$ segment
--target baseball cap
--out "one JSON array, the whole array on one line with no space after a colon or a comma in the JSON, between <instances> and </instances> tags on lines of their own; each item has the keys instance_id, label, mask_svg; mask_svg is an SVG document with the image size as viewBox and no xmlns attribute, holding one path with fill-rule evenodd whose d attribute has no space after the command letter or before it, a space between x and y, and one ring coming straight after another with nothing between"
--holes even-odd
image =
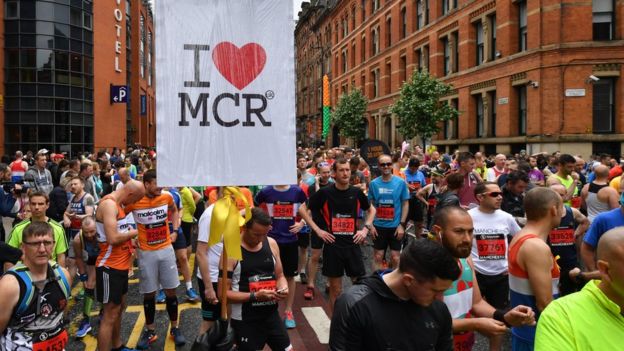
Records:
<instances>
[{"instance_id":1,"label":"baseball cap","mask_svg":"<svg viewBox=\"0 0 624 351\"><path fill-rule=\"evenodd\" d=\"M450 156L446 154L444 156L443 154L442 161L445 163L450 164L452 161Z\"/></svg>"},{"instance_id":2,"label":"baseball cap","mask_svg":"<svg viewBox=\"0 0 624 351\"><path fill-rule=\"evenodd\" d=\"M443 170L436 166L431 169L431 174L433 175L440 176L444 176L444 172L445 173Z\"/></svg>"},{"instance_id":3,"label":"baseball cap","mask_svg":"<svg viewBox=\"0 0 624 351\"><path fill-rule=\"evenodd\" d=\"M39 154L46 154L50 151L44 148L43 148L41 149L36 153Z\"/></svg>"}]
</instances>

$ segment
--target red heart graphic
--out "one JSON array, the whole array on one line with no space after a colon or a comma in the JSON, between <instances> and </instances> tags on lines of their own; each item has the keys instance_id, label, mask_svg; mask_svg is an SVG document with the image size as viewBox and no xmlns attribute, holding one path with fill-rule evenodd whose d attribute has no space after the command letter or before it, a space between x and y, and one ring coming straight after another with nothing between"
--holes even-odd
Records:
<instances>
[{"instance_id":1,"label":"red heart graphic","mask_svg":"<svg viewBox=\"0 0 624 351\"><path fill-rule=\"evenodd\" d=\"M254 80L262 71L266 62L266 53L261 45L254 43L249 43L240 48L229 42L222 42L217 44L213 51L213 60L217 68L223 77L240 90L244 88Z\"/></svg>"}]
</instances>

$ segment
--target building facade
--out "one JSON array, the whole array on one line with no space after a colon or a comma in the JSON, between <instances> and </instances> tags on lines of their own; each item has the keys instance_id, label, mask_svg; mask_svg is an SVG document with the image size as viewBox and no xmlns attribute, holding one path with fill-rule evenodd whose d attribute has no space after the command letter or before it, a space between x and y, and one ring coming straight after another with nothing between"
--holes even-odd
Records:
<instances>
[{"instance_id":1,"label":"building facade","mask_svg":"<svg viewBox=\"0 0 624 351\"><path fill-rule=\"evenodd\" d=\"M133 65L133 53L139 51L139 24L134 25L133 18L151 11L147 2L126 0L101 1L81 0L5 0L2 7L4 22L4 40L0 42L4 50L3 69L4 84L1 89L0 124L5 129L0 135L0 154L11 154L17 150L37 150L44 148L57 152L75 153L115 147L123 148L136 142L149 146L150 139L139 132L141 106L132 104L140 101L141 78ZM128 103L112 103L111 86L127 86ZM147 88L147 92L153 102L154 92ZM146 17L152 34L151 16Z\"/></svg>"},{"instance_id":2,"label":"building facade","mask_svg":"<svg viewBox=\"0 0 624 351\"><path fill-rule=\"evenodd\" d=\"M623 82L620 78L624 61L624 4L609 0L597 0L580 3L570 3L566 1L508 0L343 0L330 7L328 19L331 30L331 58L332 106L336 105L339 94L355 88L361 88L370 101L366 117L370 137L383 140L396 147L404 140L397 132L396 117L389 113L389 108L398 97L400 88L414 70L423 70L453 86L453 93L442 100L460 110L459 118L445 123L432 143L448 151L457 149L492 152L516 152L522 149L533 152L558 150L586 155L599 152L620 153L624 132Z\"/></svg>"}]
</instances>

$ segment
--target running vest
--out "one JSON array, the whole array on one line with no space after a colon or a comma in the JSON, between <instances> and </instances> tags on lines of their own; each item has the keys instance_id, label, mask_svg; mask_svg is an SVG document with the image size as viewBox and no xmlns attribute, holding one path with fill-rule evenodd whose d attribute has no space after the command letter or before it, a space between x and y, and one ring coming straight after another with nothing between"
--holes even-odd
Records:
<instances>
[{"instance_id":1,"label":"running vest","mask_svg":"<svg viewBox=\"0 0 624 351\"><path fill-rule=\"evenodd\" d=\"M565 201L564 204L576 208L580 208L581 200L581 199L578 195L578 188L575 188L573 194L572 199L569 201ZM567 190L574 182L573 178L569 175L566 180L555 173L553 175Z\"/></svg>"},{"instance_id":2,"label":"running vest","mask_svg":"<svg viewBox=\"0 0 624 351\"><path fill-rule=\"evenodd\" d=\"M573 268L577 265L577 254L575 242L575 236L576 222L575 224L572 208L565 206L565 214L561 219L559 226L551 231L548 242L552 252L559 264L559 266L565 270L569 270Z\"/></svg>"},{"instance_id":3,"label":"running vest","mask_svg":"<svg viewBox=\"0 0 624 351\"><path fill-rule=\"evenodd\" d=\"M539 316L539 311L537 307L534 293L529 283L528 274L517 264L517 256L521 247L526 240L534 238L538 238L538 235L530 234L521 238L510 246L508 255L509 263L510 306L513 307L520 305L530 306L536 314L536 321ZM512 334L520 339L532 344L534 342L536 326L524 326L522 327L512 327ZM553 267L551 271L551 282L553 298L558 298L559 294L558 286L560 273L559 268L553 256Z\"/></svg>"},{"instance_id":4,"label":"running vest","mask_svg":"<svg viewBox=\"0 0 624 351\"><path fill-rule=\"evenodd\" d=\"M22 182L27 169L23 167L23 161L24 160L20 159L11 163L9 167L10 167L11 173L11 181L14 182Z\"/></svg>"},{"instance_id":5,"label":"running vest","mask_svg":"<svg viewBox=\"0 0 624 351\"><path fill-rule=\"evenodd\" d=\"M275 261L268 239L265 239L262 244L262 248L256 252L251 252L242 247L242 260L237 265L234 270L234 281L239 282L233 286L233 291L248 292L256 292L260 290L276 290ZM277 301L256 301L232 305L232 318L245 321L256 320L261 320L265 318L276 311L278 307Z\"/></svg>"},{"instance_id":6,"label":"running vest","mask_svg":"<svg viewBox=\"0 0 624 351\"><path fill-rule=\"evenodd\" d=\"M20 285L20 297L5 331L0 337L1 350L12 351L31 350L35 351L64 350L68 340L68 334L63 325L63 312L67 303L67 299L70 295L70 286L61 268L57 263L50 261L48 265L47 277L41 290L34 285L28 266L19 263L6 273L15 276Z\"/></svg>"},{"instance_id":7,"label":"running vest","mask_svg":"<svg viewBox=\"0 0 624 351\"><path fill-rule=\"evenodd\" d=\"M82 250L87 252L89 258L98 256L100 252L100 248L97 242L97 240L93 241L86 240L84 236L82 231L79 232L82 248Z\"/></svg>"},{"instance_id":8,"label":"running vest","mask_svg":"<svg viewBox=\"0 0 624 351\"><path fill-rule=\"evenodd\" d=\"M132 213L138 229L138 241L140 249L146 251L154 251L169 247L171 242L169 227L169 208L175 206L173 196L164 190L160 195L152 198L145 196L137 202L125 207L125 210Z\"/></svg>"},{"instance_id":9,"label":"running vest","mask_svg":"<svg viewBox=\"0 0 624 351\"><path fill-rule=\"evenodd\" d=\"M472 308L473 300L473 271L466 258L461 258L458 263L460 267L461 273L459 279L455 280L449 289L444 292L444 303L446 304L453 319L462 319L471 318L470 312ZM475 340L474 332L464 332L453 335L454 351L467 351L472 350Z\"/></svg>"},{"instance_id":10,"label":"running vest","mask_svg":"<svg viewBox=\"0 0 624 351\"><path fill-rule=\"evenodd\" d=\"M70 211L78 215L86 215L86 207L84 203L84 200L87 193L83 191L82 197L76 200L76 196L73 197L69 204ZM82 222L80 218L73 217L70 224L71 236L72 238L81 228Z\"/></svg>"},{"instance_id":11,"label":"running vest","mask_svg":"<svg viewBox=\"0 0 624 351\"><path fill-rule=\"evenodd\" d=\"M607 184L599 185L592 182L589 184L587 197L586 202L588 218L591 223L595 217L599 214L603 212L609 211L611 209L608 202L603 202L598 199L597 195L600 190L605 187L610 186Z\"/></svg>"},{"instance_id":12,"label":"running vest","mask_svg":"<svg viewBox=\"0 0 624 351\"><path fill-rule=\"evenodd\" d=\"M103 222L96 221L96 225L97 239L99 243L100 251L96 263L96 267L105 267L120 270L129 270L131 266L132 249L130 240L117 245L108 244ZM117 231L121 233L127 233L132 227L128 218L122 207L116 203L118 212L117 217Z\"/></svg>"}]
</instances>

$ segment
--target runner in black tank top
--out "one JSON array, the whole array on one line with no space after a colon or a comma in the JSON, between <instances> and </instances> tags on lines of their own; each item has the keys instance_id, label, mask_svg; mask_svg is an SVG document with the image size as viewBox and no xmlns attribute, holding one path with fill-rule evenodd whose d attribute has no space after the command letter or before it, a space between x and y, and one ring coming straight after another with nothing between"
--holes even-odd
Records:
<instances>
[{"instance_id":1,"label":"runner in black tank top","mask_svg":"<svg viewBox=\"0 0 624 351\"><path fill-rule=\"evenodd\" d=\"M242 251L242 261L229 260L228 265L228 271L233 271L232 278L232 289L227 293L228 300L232 305L232 326L234 330L239 350L262 350L266 344L273 350L291 350L292 348L286 328L278 313L278 301L284 299L288 293L287 283L284 276L277 243L271 238L266 237L272 222L270 216L260 208L253 208L251 218L243 230L241 247Z\"/></svg>"}]
</instances>

